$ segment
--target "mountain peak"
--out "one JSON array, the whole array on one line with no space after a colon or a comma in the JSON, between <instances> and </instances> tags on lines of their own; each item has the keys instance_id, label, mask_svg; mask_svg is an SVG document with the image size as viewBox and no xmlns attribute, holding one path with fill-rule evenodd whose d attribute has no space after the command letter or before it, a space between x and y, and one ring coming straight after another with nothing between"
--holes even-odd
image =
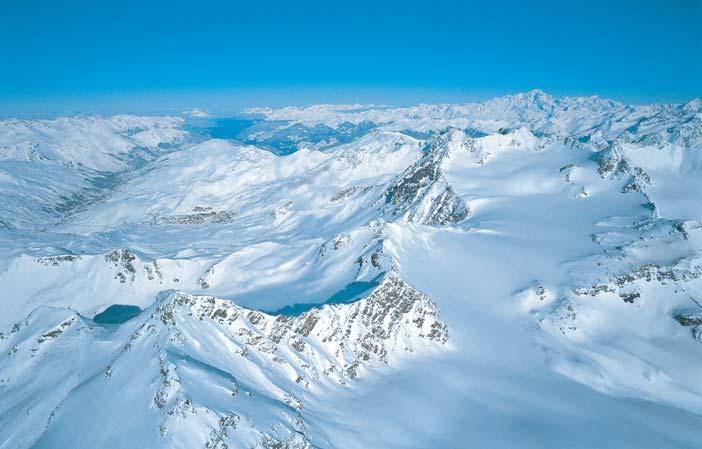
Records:
<instances>
[{"instance_id":1,"label":"mountain peak","mask_svg":"<svg viewBox=\"0 0 702 449\"><path fill-rule=\"evenodd\" d=\"M683 104L683 109L690 112L697 112L702 111L702 99L698 98L693 98L695 99L690 100Z\"/></svg>"},{"instance_id":2,"label":"mountain peak","mask_svg":"<svg viewBox=\"0 0 702 449\"><path fill-rule=\"evenodd\" d=\"M518 103L521 103L526 106L535 106L541 109L551 108L557 100L552 96L540 89L532 89L532 90L506 97Z\"/></svg>"},{"instance_id":3,"label":"mountain peak","mask_svg":"<svg viewBox=\"0 0 702 449\"><path fill-rule=\"evenodd\" d=\"M699 446L702 398L699 376L702 275L700 210L702 121L699 100L673 105L627 106L594 97L555 97L538 89L475 104L392 107L326 105L276 110L254 120L232 119L231 139L208 139L204 129L130 116L0 123L0 241L0 284L4 286L0 338L0 448L225 448L434 447L463 447L468 440L490 447L494 428L504 429L506 445L524 446L524 426L513 426L516 411L529 418L529 432L591 448L600 445L603 434L615 446ZM105 173L90 161L96 158L121 162ZM576 402L585 408L565 422L561 411ZM176 130L190 136L173 147ZM572 436L572 427L595 429Z\"/></svg>"}]
</instances>

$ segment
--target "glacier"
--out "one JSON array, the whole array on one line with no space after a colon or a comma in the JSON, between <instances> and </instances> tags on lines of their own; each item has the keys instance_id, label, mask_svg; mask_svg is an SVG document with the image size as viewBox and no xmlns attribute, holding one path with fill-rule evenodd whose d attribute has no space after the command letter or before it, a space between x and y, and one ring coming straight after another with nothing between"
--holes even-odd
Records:
<instances>
[{"instance_id":1,"label":"glacier","mask_svg":"<svg viewBox=\"0 0 702 449\"><path fill-rule=\"evenodd\" d=\"M397 107L361 104L249 109L239 118L218 118L198 107L172 117L112 116L0 121L0 448L408 448L447 447L693 448L702 446L702 176L702 101L679 104L629 105L597 97L558 97L536 90L477 103ZM130 312L104 320L104 313L121 308Z\"/></svg>"}]
</instances>

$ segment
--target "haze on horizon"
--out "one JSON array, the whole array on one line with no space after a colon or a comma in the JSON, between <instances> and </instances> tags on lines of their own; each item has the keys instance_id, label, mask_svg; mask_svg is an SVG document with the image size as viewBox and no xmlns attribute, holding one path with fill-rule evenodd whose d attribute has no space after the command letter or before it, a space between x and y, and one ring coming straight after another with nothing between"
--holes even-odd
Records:
<instances>
[{"instance_id":1,"label":"haze on horizon","mask_svg":"<svg viewBox=\"0 0 702 449\"><path fill-rule=\"evenodd\" d=\"M452 1L183 1L8 0L0 4L0 394L0 449L275 449L395 449L702 448L702 108L700 32L702 0Z\"/></svg>"}]
</instances>

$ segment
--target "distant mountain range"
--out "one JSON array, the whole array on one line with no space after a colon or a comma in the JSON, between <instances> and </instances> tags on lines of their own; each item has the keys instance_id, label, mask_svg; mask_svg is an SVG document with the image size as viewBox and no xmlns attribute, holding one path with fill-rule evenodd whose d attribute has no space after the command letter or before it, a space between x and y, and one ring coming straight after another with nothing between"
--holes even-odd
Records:
<instances>
[{"instance_id":1,"label":"distant mountain range","mask_svg":"<svg viewBox=\"0 0 702 449\"><path fill-rule=\"evenodd\" d=\"M633 106L595 97L554 97L538 90L479 103L406 107L346 105L250 109L240 118L215 118L196 108L180 117L119 116L0 121L0 448L399 448L534 447L690 448L702 446L702 151L702 103Z\"/></svg>"}]
</instances>

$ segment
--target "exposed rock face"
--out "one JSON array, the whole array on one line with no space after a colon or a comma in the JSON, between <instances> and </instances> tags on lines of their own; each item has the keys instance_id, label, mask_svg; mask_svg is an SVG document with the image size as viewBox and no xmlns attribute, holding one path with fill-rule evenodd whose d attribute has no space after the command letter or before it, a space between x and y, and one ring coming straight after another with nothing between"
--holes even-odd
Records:
<instances>
[{"instance_id":1,"label":"exposed rock face","mask_svg":"<svg viewBox=\"0 0 702 449\"><path fill-rule=\"evenodd\" d=\"M701 342L702 342L702 309L696 312L692 312L675 314L673 318L682 326L689 328L693 338Z\"/></svg>"},{"instance_id":2,"label":"exposed rock face","mask_svg":"<svg viewBox=\"0 0 702 449\"><path fill-rule=\"evenodd\" d=\"M356 281L371 281L379 276L381 276L385 273L396 271L395 262L385 247L385 229L386 223L383 219L370 223L369 228L374 231L373 237L363 246L363 251L357 259L358 269L356 276Z\"/></svg>"},{"instance_id":3,"label":"exposed rock face","mask_svg":"<svg viewBox=\"0 0 702 449\"><path fill-rule=\"evenodd\" d=\"M57 267L65 263L71 263L82 258L78 255L59 255L55 256L40 257L35 260L46 266L50 266Z\"/></svg>"},{"instance_id":4,"label":"exposed rock face","mask_svg":"<svg viewBox=\"0 0 702 449\"><path fill-rule=\"evenodd\" d=\"M623 153L620 142L610 142L606 148L597 153L598 172L602 178L622 178L628 176L628 180L626 184L622 189L622 193L635 192L645 193L645 188L651 184L650 176L639 167L632 167L629 161Z\"/></svg>"},{"instance_id":5,"label":"exposed rock face","mask_svg":"<svg viewBox=\"0 0 702 449\"><path fill-rule=\"evenodd\" d=\"M548 302L534 314L541 329L579 344L597 324L598 316L615 310L627 319L637 320L654 310L662 309L681 326L688 329L695 340L702 340L702 303L699 299L699 287L702 276L702 255L690 242L699 239L700 226L698 221L647 217L626 225L618 225L615 231L608 231L592 236L592 241L609 249L591 260L597 268L581 285L560 290L554 301ZM664 320L659 329L644 329L649 332L658 332L666 337L677 338L671 335L670 325ZM662 258L657 256L670 248L685 248L674 257Z\"/></svg>"},{"instance_id":6,"label":"exposed rock face","mask_svg":"<svg viewBox=\"0 0 702 449\"><path fill-rule=\"evenodd\" d=\"M385 203L386 215L392 218L403 217L409 221L431 225L440 226L459 223L467 218L469 211L467 204L457 195L452 187L445 178L441 167L451 150L456 144L456 140L466 135L458 136L455 130L440 136L433 140L426 149L426 155L406 170L387 190L385 197Z\"/></svg>"},{"instance_id":7,"label":"exposed rock face","mask_svg":"<svg viewBox=\"0 0 702 449\"><path fill-rule=\"evenodd\" d=\"M173 291L162 293L151 307L116 331L103 329L75 313L64 309L51 309L51 313L35 313L0 337L0 346L8 357L25 357L29 360L40 354L42 368L51 371L63 347L73 347L90 355L76 360L71 372L85 371L89 383L82 387L91 391L96 403L109 400L123 388L139 390L138 397L151 398L147 406L160 416L154 426L164 448L174 441L193 443L192 447L215 448L238 447L312 449L302 412L307 397L317 394L325 385L344 385L373 369L410 354L444 347L448 338L448 328L439 318L435 304L428 297L391 274L366 298L350 304L326 305L295 316L276 316L241 307L228 300ZM63 420L61 408L70 406L79 377L69 375L57 379L56 396L52 401L46 399L47 429L37 429L27 443L50 441L52 423L64 429L71 423ZM29 385L32 376L20 369L27 364L13 364L20 372L0 373L0 391L13 398ZM94 343L110 339L111 345ZM142 411L131 408L136 417ZM74 401L84 404L85 398Z\"/></svg>"},{"instance_id":8,"label":"exposed rock face","mask_svg":"<svg viewBox=\"0 0 702 449\"><path fill-rule=\"evenodd\" d=\"M380 363L388 363L391 354L427 345L444 344L448 338L447 326L439 320L435 304L425 295L419 292L394 275L389 275L368 298L349 304L324 306L296 316L276 316L240 307L230 301L211 297L197 297L179 291L161 299L152 316L172 330L169 338L179 341L181 336L176 319L183 315L191 315L200 320L210 320L229 337L239 353L246 354L256 351L272 355L279 354L286 359L278 362L291 365L313 378L318 378L322 373L342 383L349 378L356 377L362 365L367 365L366 369ZM134 335L137 339L142 332L157 328L147 322ZM291 352L295 356L288 359Z\"/></svg>"},{"instance_id":9,"label":"exposed rock face","mask_svg":"<svg viewBox=\"0 0 702 449\"><path fill-rule=\"evenodd\" d=\"M621 145L614 143L610 143L606 148L597 153L598 173L603 177L609 177L626 174L630 169L629 162L623 155L621 149Z\"/></svg>"},{"instance_id":10,"label":"exposed rock face","mask_svg":"<svg viewBox=\"0 0 702 449\"><path fill-rule=\"evenodd\" d=\"M192 213L187 214L166 216L160 218L159 221L162 224L183 224L187 225L200 224L218 224L229 223L234 219L235 215L232 211L220 210L216 211L209 207L198 206L193 209Z\"/></svg>"},{"instance_id":11,"label":"exposed rock face","mask_svg":"<svg viewBox=\"0 0 702 449\"><path fill-rule=\"evenodd\" d=\"M625 193L635 191L644 193L645 188L651 184L650 176L646 173L642 169L638 167L634 167L631 173L630 178L626 185L623 187L622 192Z\"/></svg>"},{"instance_id":12,"label":"exposed rock face","mask_svg":"<svg viewBox=\"0 0 702 449\"><path fill-rule=\"evenodd\" d=\"M608 281L585 287L572 288L572 295L561 298L552 311L552 315L543 317L564 334L578 330L578 304L583 301L619 299L625 304L638 305L643 299L647 284L653 283L669 288L672 295L685 290L675 288L702 277L702 263L694 259L683 259L669 266L663 266L656 264L645 264L618 276L612 277ZM692 313L679 313L673 316L682 326L690 327L693 337L699 340L702 336L702 319L699 312ZM697 301L693 299L694 303L701 307Z\"/></svg>"},{"instance_id":13,"label":"exposed rock face","mask_svg":"<svg viewBox=\"0 0 702 449\"><path fill-rule=\"evenodd\" d=\"M105 259L108 263L112 263L119 270L115 276L115 279L119 279L121 283L126 283L128 275L131 281L135 281L136 270L133 264L136 259L136 255L129 250L129 249L126 248L113 251L105 255Z\"/></svg>"},{"instance_id":14,"label":"exposed rock face","mask_svg":"<svg viewBox=\"0 0 702 449\"><path fill-rule=\"evenodd\" d=\"M372 190L373 186L350 186L352 187L345 188L336 193L330 200L330 203L339 203L359 195L366 193L371 190Z\"/></svg>"},{"instance_id":15,"label":"exposed rock face","mask_svg":"<svg viewBox=\"0 0 702 449\"><path fill-rule=\"evenodd\" d=\"M702 275L702 266L699 261L689 260L684 259L670 266L663 266L656 264L648 264L642 265L627 273L612 278L610 282L594 285L590 287L575 288L573 291L576 295L585 295L596 296L602 293L618 293L621 298L626 302L632 303L640 295L630 291L638 283L643 282L648 283L653 282L657 282L663 285L681 283L700 278Z\"/></svg>"}]
</instances>

